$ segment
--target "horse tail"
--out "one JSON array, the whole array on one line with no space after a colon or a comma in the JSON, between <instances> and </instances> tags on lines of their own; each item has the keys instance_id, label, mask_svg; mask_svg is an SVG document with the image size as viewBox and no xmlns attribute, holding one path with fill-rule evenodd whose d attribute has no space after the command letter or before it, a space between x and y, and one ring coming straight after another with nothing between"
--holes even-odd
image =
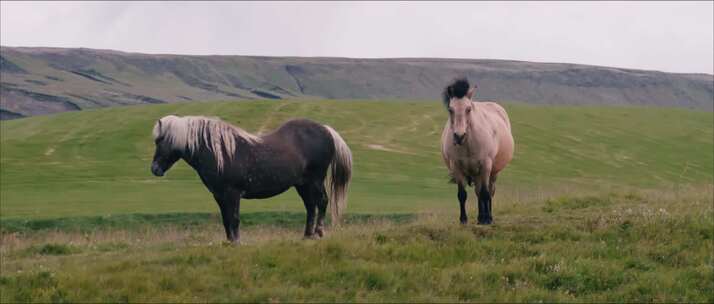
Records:
<instances>
[{"instance_id":1,"label":"horse tail","mask_svg":"<svg viewBox=\"0 0 714 304\"><path fill-rule=\"evenodd\" d=\"M333 129L330 126L324 125L332 137L334 143L335 151L330 164L329 175L327 186L329 194L329 203L332 220L332 225L336 225L339 223L341 214L346 207L347 203L347 192L349 183L351 178L352 168L352 155L351 151L341 136Z\"/></svg>"}]
</instances>

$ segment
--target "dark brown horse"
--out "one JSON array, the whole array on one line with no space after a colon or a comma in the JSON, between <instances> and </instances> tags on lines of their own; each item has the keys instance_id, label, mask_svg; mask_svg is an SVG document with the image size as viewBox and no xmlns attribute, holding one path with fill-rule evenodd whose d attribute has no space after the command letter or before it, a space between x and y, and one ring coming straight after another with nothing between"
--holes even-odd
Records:
<instances>
[{"instance_id":1,"label":"dark brown horse","mask_svg":"<svg viewBox=\"0 0 714 304\"><path fill-rule=\"evenodd\" d=\"M226 235L230 242L240 243L240 199L260 199L275 196L295 186L307 209L307 220L304 234L306 238L323 237L326 209L329 203L333 224L338 221L341 213L346 206L347 190L351 176L352 164L351 151L338 133L330 127L305 119L299 119L288 121L272 133L262 136L256 136L216 118L192 116L181 117L170 115L157 120L153 132L156 148L151 170L154 175L161 176L178 160L182 159L195 169L204 184L213 195L220 208ZM325 184L329 169L328 187L330 191L329 202Z\"/></svg>"}]
</instances>

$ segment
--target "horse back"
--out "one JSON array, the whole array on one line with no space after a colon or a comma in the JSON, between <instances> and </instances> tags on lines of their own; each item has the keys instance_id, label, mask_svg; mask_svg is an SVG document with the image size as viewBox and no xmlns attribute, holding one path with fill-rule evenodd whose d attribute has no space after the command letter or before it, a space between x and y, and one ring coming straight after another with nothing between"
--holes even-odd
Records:
<instances>
[{"instance_id":1,"label":"horse back","mask_svg":"<svg viewBox=\"0 0 714 304\"><path fill-rule=\"evenodd\" d=\"M293 119L285 123L274 132L266 137L273 141L278 141L291 147L292 151L300 156L305 162L305 167L318 167L325 170L332 159L334 152L334 143L332 137L327 129L322 124L306 119Z\"/></svg>"},{"instance_id":2,"label":"horse back","mask_svg":"<svg viewBox=\"0 0 714 304\"><path fill-rule=\"evenodd\" d=\"M504 108L500 105L494 102L475 102L498 122L503 124L503 126L507 129L510 134L511 131L511 126L509 118L507 113Z\"/></svg>"}]
</instances>

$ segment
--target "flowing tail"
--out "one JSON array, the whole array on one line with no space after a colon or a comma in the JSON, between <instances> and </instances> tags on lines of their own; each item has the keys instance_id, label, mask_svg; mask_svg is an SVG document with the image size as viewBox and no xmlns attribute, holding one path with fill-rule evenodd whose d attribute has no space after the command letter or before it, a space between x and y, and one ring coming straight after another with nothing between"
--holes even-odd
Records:
<instances>
[{"instance_id":1,"label":"flowing tail","mask_svg":"<svg viewBox=\"0 0 714 304\"><path fill-rule=\"evenodd\" d=\"M335 130L328 126L324 125L332 136L335 148L335 153L330 164L330 172L327 184L327 188L329 193L329 204L333 227L339 223L341 214L347 205L347 193L352 171L352 155L351 151L343 139Z\"/></svg>"}]
</instances>

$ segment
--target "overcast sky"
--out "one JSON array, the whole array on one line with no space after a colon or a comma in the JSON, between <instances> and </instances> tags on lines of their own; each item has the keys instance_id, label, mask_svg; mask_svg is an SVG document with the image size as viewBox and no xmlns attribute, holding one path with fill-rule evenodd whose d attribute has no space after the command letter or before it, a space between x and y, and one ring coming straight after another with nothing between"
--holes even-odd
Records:
<instances>
[{"instance_id":1,"label":"overcast sky","mask_svg":"<svg viewBox=\"0 0 714 304\"><path fill-rule=\"evenodd\" d=\"M87 47L149 53L290 56L326 56L380 58L389 57L433 57L505 59L547 62L563 62L692 73L714 73L714 2L527 2L301 2L271 2L265 3L231 2L13 2L1 1L0 6L0 43L5 46Z\"/></svg>"}]
</instances>

